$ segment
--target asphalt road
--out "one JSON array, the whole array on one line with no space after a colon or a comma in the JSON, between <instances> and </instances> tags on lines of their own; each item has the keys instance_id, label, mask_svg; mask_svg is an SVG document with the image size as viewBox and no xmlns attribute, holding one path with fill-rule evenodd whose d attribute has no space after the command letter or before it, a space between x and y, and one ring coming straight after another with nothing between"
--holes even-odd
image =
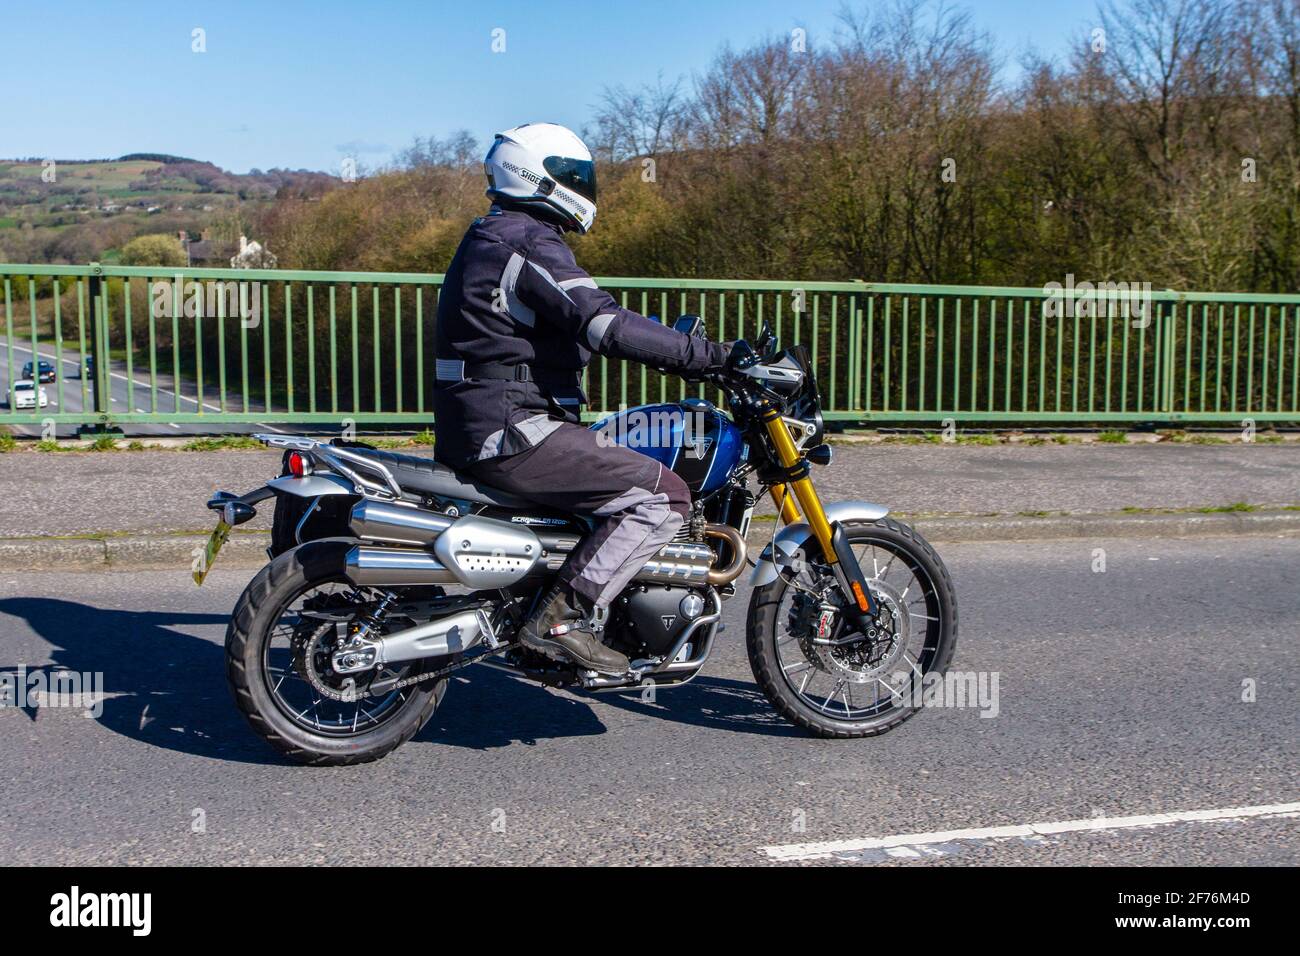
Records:
<instances>
[{"instance_id":1,"label":"asphalt road","mask_svg":"<svg viewBox=\"0 0 1300 956\"><path fill-rule=\"evenodd\" d=\"M1300 801L1297 783L1300 597L1300 536L1157 541L1136 539L945 547L962 606L957 668L999 674L998 716L981 718L979 709L930 709L881 739L832 742L808 738L777 719L752 683L743 648L744 590L728 606L715 658L694 685L659 693L656 702L548 690L475 668L453 682L443 706L417 738L377 764L313 770L283 763L242 723L224 687L221 643L229 611L249 574L218 568L201 592L181 572L0 575L0 670L46 665L103 672L110 697L97 720L63 708L0 709L0 854L7 863L774 863L764 847L1047 821L1097 820L1097 828L1045 837L950 841L913 856L849 854L830 865L1072 864L1300 864L1300 825L1292 815L1112 830L1107 819L1132 815L1235 808ZM1097 546L1108 552L1105 574L1091 571ZM1242 701L1244 681L1254 681L1255 702Z\"/></svg>"},{"instance_id":2,"label":"asphalt road","mask_svg":"<svg viewBox=\"0 0 1300 956\"><path fill-rule=\"evenodd\" d=\"M44 383L49 405L36 411L45 413L76 412L94 408L93 381L87 380L84 396L79 350L65 347L56 367L56 382ZM129 377L123 361L112 361L110 369L110 411L116 413L146 413L153 410L148 368L133 368ZM285 426L271 426L264 424L146 424L132 423L123 427L132 436L175 436L183 434L238 434L265 431L279 432L287 430ZM160 412L178 411L188 414L196 413L201 406L195 382L182 379L178 390L172 375L160 370L157 380L157 407ZM0 425L10 410L11 395L6 344L0 341ZM15 339L13 350L14 377L20 379L23 365L32 360L31 343ZM201 405L205 413L220 412L218 387L214 381L206 381ZM230 411L243 411L242 396L238 394L238 382L232 390L228 383L227 406ZM43 432L40 425L10 425L16 434L35 437ZM40 358L53 364L56 358L54 346L39 344ZM70 437L75 431L76 425L59 425L59 437ZM259 411L264 407L250 395L250 411Z\"/></svg>"}]
</instances>

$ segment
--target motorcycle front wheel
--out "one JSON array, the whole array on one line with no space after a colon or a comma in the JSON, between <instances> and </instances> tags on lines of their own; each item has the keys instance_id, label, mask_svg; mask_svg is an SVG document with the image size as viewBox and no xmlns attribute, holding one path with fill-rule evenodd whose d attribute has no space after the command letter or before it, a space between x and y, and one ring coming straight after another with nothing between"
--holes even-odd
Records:
<instances>
[{"instance_id":1,"label":"motorcycle front wheel","mask_svg":"<svg viewBox=\"0 0 1300 956\"><path fill-rule=\"evenodd\" d=\"M238 601L225 638L227 677L235 702L256 733L279 752L295 761L315 765L348 765L379 759L416 734L431 717L446 692L446 679L417 682L393 690L369 692L369 684L394 683L419 674L431 662L417 661L399 669L368 676L361 687L332 673L329 665L331 642L374 602L375 596L350 586L341 575L347 544L314 541L280 554L253 578Z\"/></svg>"},{"instance_id":2,"label":"motorcycle front wheel","mask_svg":"<svg viewBox=\"0 0 1300 956\"><path fill-rule=\"evenodd\" d=\"M822 557L815 540L809 543L810 552L799 556L793 573L781 573L772 583L755 589L751 597L747 633L747 649L755 679L773 706L791 722L822 738L854 738L884 734L914 715L923 703L926 675L941 675L952 659L957 637L957 602L948 570L930 545L913 528L888 518L844 523L843 528L878 605L878 613L864 634L840 611L846 603L832 570Z\"/></svg>"}]
</instances>

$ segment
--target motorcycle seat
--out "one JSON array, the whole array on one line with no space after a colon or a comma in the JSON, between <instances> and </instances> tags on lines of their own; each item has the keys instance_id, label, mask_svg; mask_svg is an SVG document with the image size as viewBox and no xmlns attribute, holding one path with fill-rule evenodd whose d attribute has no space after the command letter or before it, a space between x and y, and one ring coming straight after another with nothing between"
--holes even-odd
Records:
<instances>
[{"instance_id":1,"label":"motorcycle seat","mask_svg":"<svg viewBox=\"0 0 1300 956\"><path fill-rule=\"evenodd\" d=\"M502 507L527 507L530 503L519 496L488 486L464 472L458 471L431 458L353 446L347 450L386 466L405 493L462 499Z\"/></svg>"}]
</instances>

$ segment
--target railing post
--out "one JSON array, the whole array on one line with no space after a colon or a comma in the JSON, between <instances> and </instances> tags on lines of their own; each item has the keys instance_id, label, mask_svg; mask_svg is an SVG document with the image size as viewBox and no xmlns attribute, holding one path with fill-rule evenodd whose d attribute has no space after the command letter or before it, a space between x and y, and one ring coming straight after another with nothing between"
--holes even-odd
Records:
<instances>
[{"instance_id":1,"label":"railing post","mask_svg":"<svg viewBox=\"0 0 1300 956\"><path fill-rule=\"evenodd\" d=\"M93 406L97 417L92 429L98 433L112 430L110 426L111 404L111 385L107 298L103 280L103 268L98 262L91 262L90 267L89 291L92 309L92 342L91 353L94 357L95 371L93 387Z\"/></svg>"},{"instance_id":2,"label":"railing post","mask_svg":"<svg viewBox=\"0 0 1300 956\"><path fill-rule=\"evenodd\" d=\"M1160 344L1159 366L1160 396L1159 410L1164 417L1164 424L1172 423L1174 380L1174 347L1176 330L1175 325L1177 310L1176 306L1166 311L1165 303L1161 302L1158 309L1158 340Z\"/></svg>"},{"instance_id":3,"label":"railing post","mask_svg":"<svg viewBox=\"0 0 1300 956\"><path fill-rule=\"evenodd\" d=\"M870 370L864 368L863 351L865 343L863 338L864 318L863 292L859 290L852 294L853 306L850 327L851 339L849 353L851 357L850 410L859 411L864 407L863 397L866 388L871 387L865 380L865 376L870 375Z\"/></svg>"},{"instance_id":4,"label":"railing post","mask_svg":"<svg viewBox=\"0 0 1300 956\"><path fill-rule=\"evenodd\" d=\"M96 263L91 263L91 275L89 279L89 291L92 319L91 325L92 337L90 353L94 363L94 377L91 390L93 412L102 413L101 398L102 365L101 360L101 283L100 266ZM83 366L82 375L86 374Z\"/></svg>"}]
</instances>

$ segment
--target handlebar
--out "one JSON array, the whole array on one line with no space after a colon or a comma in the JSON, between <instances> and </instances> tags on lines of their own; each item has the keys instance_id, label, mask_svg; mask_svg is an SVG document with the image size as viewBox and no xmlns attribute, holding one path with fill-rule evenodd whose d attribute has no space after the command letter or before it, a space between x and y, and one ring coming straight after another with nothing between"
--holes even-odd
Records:
<instances>
[{"instance_id":1,"label":"handlebar","mask_svg":"<svg viewBox=\"0 0 1300 956\"><path fill-rule=\"evenodd\" d=\"M786 404L787 398L746 373L747 369L762 363L764 359L747 340L740 339L732 343L725 362L721 367L705 374L703 379L716 385L734 398L770 400L782 406ZM771 337L769 332L766 338L770 344Z\"/></svg>"},{"instance_id":2,"label":"handlebar","mask_svg":"<svg viewBox=\"0 0 1300 956\"><path fill-rule=\"evenodd\" d=\"M705 372L690 376L688 380L708 382L714 384L728 393L749 399L763 398L785 406L787 398L744 372L750 368L765 361L774 361L779 353L779 346L768 322L764 320L754 344L742 339L733 341L723 365ZM703 323L697 316L682 315L676 321L673 326L686 334L704 337Z\"/></svg>"}]
</instances>

